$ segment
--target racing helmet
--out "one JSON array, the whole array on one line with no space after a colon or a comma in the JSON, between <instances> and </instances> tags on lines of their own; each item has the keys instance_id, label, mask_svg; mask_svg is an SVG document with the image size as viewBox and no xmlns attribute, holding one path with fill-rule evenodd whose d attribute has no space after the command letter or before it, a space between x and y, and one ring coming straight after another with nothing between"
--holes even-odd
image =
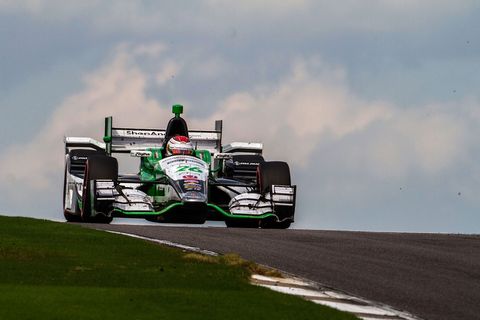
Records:
<instances>
[{"instance_id":1,"label":"racing helmet","mask_svg":"<svg viewBox=\"0 0 480 320\"><path fill-rule=\"evenodd\" d=\"M166 150L165 152L166 156L179 155L192 155L193 153L193 147L191 142L189 138L185 136L179 135L172 137L168 142L166 146Z\"/></svg>"}]
</instances>

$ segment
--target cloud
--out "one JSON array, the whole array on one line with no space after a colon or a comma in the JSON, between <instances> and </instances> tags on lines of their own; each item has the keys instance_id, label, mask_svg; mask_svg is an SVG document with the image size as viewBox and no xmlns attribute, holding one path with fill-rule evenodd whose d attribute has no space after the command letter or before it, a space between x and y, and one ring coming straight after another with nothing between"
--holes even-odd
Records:
<instances>
[{"instance_id":1,"label":"cloud","mask_svg":"<svg viewBox=\"0 0 480 320\"><path fill-rule=\"evenodd\" d=\"M91 136L101 140L104 117L112 115L120 123L127 123L154 127L158 125L157 119L168 119L170 115L168 109L159 105L158 101L146 97L147 77L135 64L135 50L121 45L116 51L111 61L95 72L85 77L85 87L83 91L67 98L57 109L48 122L32 139L27 145L18 145L6 150L0 158L0 179L9 184L20 184L24 187L37 191L50 188L58 184L59 178L63 172L63 145L62 140L64 136Z\"/></svg>"},{"instance_id":2,"label":"cloud","mask_svg":"<svg viewBox=\"0 0 480 320\"><path fill-rule=\"evenodd\" d=\"M433 0L420 1L410 0L405 1L377 0L369 0L360 2L353 0L342 1L342 6L329 1L322 1L314 6L314 12L321 14L323 23L327 30L333 30L328 25L334 25L334 29L340 29L364 32L409 31L423 32L426 30L432 30L446 19L467 13L476 6L475 1L467 0L454 3L450 1L446 0L437 1Z\"/></svg>"},{"instance_id":3,"label":"cloud","mask_svg":"<svg viewBox=\"0 0 480 320\"><path fill-rule=\"evenodd\" d=\"M406 109L380 101L369 101L361 99L350 92L342 69L328 66L316 60L309 61L301 60L295 64L290 74L277 84L265 87L259 86L256 91L232 94L219 104L217 111L205 121L195 124L199 126L205 126L217 119L224 119L225 141L237 139L251 141L263 141L268 155L274 158L285 159L295 165L310 167L316 160L311 155L320 146L336 145L351 136L360 136L363 140L358 147L346 149L350 154L340 161L347 161L346 166L360 170L368 170L373 174L400 177L414 170L435 174L453 165L458 158L463 156L467 146L467 134L462 121L451 106L434 105L413 109Z\"/></svg>"},{"instance_id":4,"label":"cloud","mask_svg":"<svg viewBox=\"0 0 480 320\"><path fill-rule=\"evenodd\" d=\"M264 141L267 152L273 156L286 158L292 162L305 165L310 162L310 153L321 140L334 136L339 137L360 130L370 123L388 116L390 111L387 106L380 104L370 104L357 100L353 101L343 83L343 71L336 68L331 68L317 61L310 62L300 61L293 66L292 72L278 84L265 87L260 86L253 92L246 92L233 94L220 103L218 110L207 122L211 122L215 119L224 119L226 140L243 139L249 141ZM312 73L309 68L320 69L318 74Z\"/></svg>"},{"instance_id":5,"label":"cloud","mask_svg":"<svg viewBox=\"0 0 480 320\"><path fill-rule=\"evenodd\" d=\"M33 16L40 17L56 17L56 19L68 19L83 13L86 11L94 10L103 1L89 0L80 2L70 3L59 0L26 0L22 1L8 0L0 0L0 10L8 13L21 12L25 12Z\"/></svg>"},{"instance_id":6,"label":"cloud","mask_svg":"<svg viewBox=\"0 0 480 320\"><path fill-rule=\"evenodd\" d=\"M402 1L380 0L367 0L360 2L353 0L344 0L340 6L330 1L299 0L273 1L241 1L230 3L217 0L206 0L188 4L174 1L153 2L135 1L122 2L93 0L72 2L57 0L0 0L0 11L7 13L26 13L37 18L66 22L73 19L83 19L90 22L88 27L92 27L98 32L113 33L119 30L136 33L150 33L162 28L179 31L187 25L189 30L223 32L218 26L246 26L253 35L258 25L273 24L287 31L289 26L310 25L309 32L327 34L333 30L380 31L405 30L418 31L420 27L428 29L433 28L445 18L458 16L469 12L478 6L475 0L467 0L454 2L446 0Z\"/></svg>"}]
</instances>

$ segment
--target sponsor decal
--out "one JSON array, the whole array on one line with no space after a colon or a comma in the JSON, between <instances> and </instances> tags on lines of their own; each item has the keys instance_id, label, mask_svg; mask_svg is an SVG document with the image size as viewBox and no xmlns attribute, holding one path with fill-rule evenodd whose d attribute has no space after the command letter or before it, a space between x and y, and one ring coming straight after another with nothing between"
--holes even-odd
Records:
<instances>
[{"instance_id":1,"label":"sponsor decal","mask_svg":"<svg viewBox=\"0 0 480 320\"><path fill-rule=\"evenodd\" d=\"M131 130L127 130L124 132L125 136L134 137L150 137L163 138L165 137L165 133L160 131L149 131Z\"/></svg>"},{"instance_id":2,"label":"sponsor decal","mask_svg":"<svg viewBox=\"0 0 480 320\"><path fill-rule=\"evenodd\" d=\"M131 151L131 156L134 157L149 157L153 154L149 151L144 151L135 150Z\"/></svg>"},{"instance_id":3,"label":"sponsor decal","mask_svg":"<svg viewBox=\"0 0 480 320\"><path fill-rule=\"evenodd\" d=\"M242 162L236 161L233 163L237 166L242 165L253 166L257 166L260 164L257 162Z\"/></svg>"},{"instance_id":4,"label":"sponsor decal","mask_svg":"<svg viewBox=\"0 0 480 320\"><path fill-rule=\"evenodd\" d=\"M85 162L88 158L88 157L72 156L71 159L75 161L80 160L84 160Z\"/></svg>"},{"instance_id":5,"label":"sponsor decal","mask_svg":"<svg viewBox=\"0 0 480 320\"><path fill-rule=\"evenodd\" d=\"M185 163L194 164L200 167L205 167L207 166L205 162L199 159L192 156L186 155L176 155L168 157L162 160L163 166L169 166L178 163Z\"/></svg>"},{"instance_id":6,"label":"sponsor decal","mask_svg":"<svg viewBox=\"0 0 480 320\"><path fill-rule=\"evenodd\" d=\"M214 132L198 132L190 131L189 134L189 136L191 140L204 140L209 141L220 140L220 133Z\"/></svg>"},{"instance_id":7,"label":"sponsor decal","mask_svg":"<svg viewBox=\"0 0 480 320\"><path fill-rule=\"evenodd\" d=\"M187 172L203 173L203 170L200 168L196 166L186 165L181 165L183 166L180 166L176 169L176 173Z\"/></svg>"},{"instance_id":8,"label":"sponsor decal","mask_svg":"<svg viewBox=\"0 0 480 320\"><path fill-rule=\"evenodd\" d=\"M184 182L183 186L185 191L202 191L202 185L197 182Z\"/></svg>"}]
</instances>

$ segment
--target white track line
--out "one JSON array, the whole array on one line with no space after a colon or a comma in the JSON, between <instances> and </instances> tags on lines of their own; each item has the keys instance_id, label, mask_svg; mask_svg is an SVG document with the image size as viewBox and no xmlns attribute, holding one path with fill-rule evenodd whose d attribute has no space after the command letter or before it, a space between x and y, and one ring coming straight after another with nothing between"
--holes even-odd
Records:
<instances>
[{"instance_id":1,"label":"white track line","mask_svg":"<svg viewBox=\"0 0 480 320\"><path fill-rule=\"evenodd\" d=\"M102 230L110 233L122 235L144 240L164 245L181 249L190 251L207 255L212 256L218 256L219 254L215 252L207 250L202 249L197 247L189 246L169 241L165 240L161 240L147 237L140 236L138 235L120 232L106 230Z\"/></svg>"},{"instance_id":2,"label":"white track line","mask_svg":"<svg viewBox=\"0 0 480 320\"><path fill-rule=\"evenodd\" d=\"M278 292L299 296L312 302L355 314L359 318L365 320L420 320L420 319L408 313L396 310L388 306L366 300L327 288L323 288L315 283L305 280L288 276L284 278L268 277L260 275L252 275L251 280L251 284L262 286ZM218 253L196 247L184 245L166 240L162 240L121 232L102 230L111 233L131 237L181 249L211 256L218 256Z\"/></svg>"}]
</instances>

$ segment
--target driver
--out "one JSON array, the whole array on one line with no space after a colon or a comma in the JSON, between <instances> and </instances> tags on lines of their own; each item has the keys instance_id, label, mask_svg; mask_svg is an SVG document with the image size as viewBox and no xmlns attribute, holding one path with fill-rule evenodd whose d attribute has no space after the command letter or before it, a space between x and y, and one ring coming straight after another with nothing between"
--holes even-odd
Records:
<instances>
[{"instance_id":1,"label":"driver","mask_svg":"<svg viewBox=\"0 0 480 320\"><path fill-rule=\"evenodd\" d=\"M189 138L185 136L177 135L170 139L167 144L165 154L168 158L168 156L177 155L192 155L193 153L193 147L191 142Z\"/></svg>"}]
</instances>

